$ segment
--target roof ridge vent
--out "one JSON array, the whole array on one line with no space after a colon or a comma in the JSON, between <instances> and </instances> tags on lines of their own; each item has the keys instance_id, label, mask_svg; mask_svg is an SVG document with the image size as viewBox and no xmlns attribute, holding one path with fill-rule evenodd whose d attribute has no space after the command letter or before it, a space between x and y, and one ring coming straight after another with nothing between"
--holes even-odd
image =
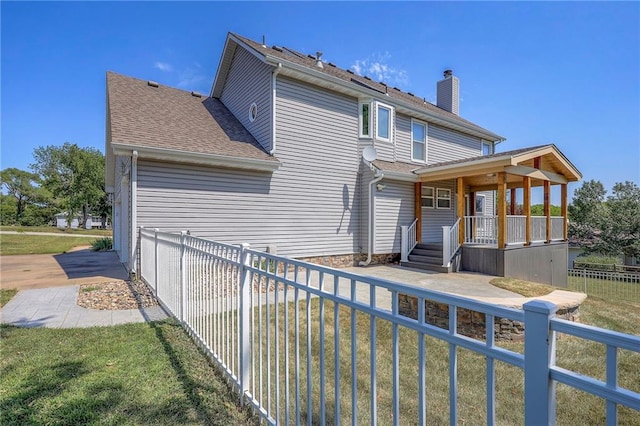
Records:
<instances>
[{"instance_id":1,"label":"roof ridge vent","mask_svg":"<svg viewBox=\"0 0 640 426\"><path fill-rule=\"evenodd\" d=\"M147 81L148 86L156 88L160 87L159 86L159 84L157 82L149 80L150 81Z\"/></svg>"},{"instance_id":2,"label":"roof ridge vent","mask_svg":"<svg viewBox=\"0 0 640 426\"><path fill-rule=\"evenodd\" d=\"M200 93L195 91L191 91L191 95L198 98L202 98L204 96Z\"/></svg>"}]
</instances>

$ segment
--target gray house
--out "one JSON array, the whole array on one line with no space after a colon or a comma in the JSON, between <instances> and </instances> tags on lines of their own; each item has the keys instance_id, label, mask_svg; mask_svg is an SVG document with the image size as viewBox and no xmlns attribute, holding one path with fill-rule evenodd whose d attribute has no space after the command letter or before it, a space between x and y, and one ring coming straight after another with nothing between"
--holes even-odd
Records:
<instances>
[{"instance_id":1,"label":"gray house","mask_svg":"<svg viewBox=\"0 0 640 426\"><path fill-rule=\"evenodd\" d=\"M566 184L582 176L553 144L497 154L494 146L505 138L459 117L459 80L449 70L437 85L437 106L422 98L322 61L321 54L307 55L285 47L268 47L232 33L228 34L209 97L109 72L107 78L106 190L113 194L114 246L124 264L134 271L138 229L142 226L169 231L189 230L191 234L230 243L250 243L252 247L334 266L402 260L405 265L451 271L459 268L563 284L554 271L542 278L539 271L560 256L566 266ZM553 183L563 187L563 217L550 217L547 200L546 217L515 216L516 188L523 188L523 205L528 206L531 186L544 186L546 195ZM507 205L507 192L513 201Z\"/></svg>"}]
</instances>

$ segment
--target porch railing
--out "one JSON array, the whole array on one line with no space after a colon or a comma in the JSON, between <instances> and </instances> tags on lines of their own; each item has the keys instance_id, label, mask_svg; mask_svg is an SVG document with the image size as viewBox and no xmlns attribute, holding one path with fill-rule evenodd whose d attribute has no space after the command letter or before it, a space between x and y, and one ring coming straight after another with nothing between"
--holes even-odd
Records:
<instances>
[{"instance_id":1,"label":"porch railing","mask_svg":"<svg viewBox=\"0 0 640 426\"><path fill-rule=\"evenodd\" d=\"M464 216L465 224L465 243L480 244L495 244L497 240L497 216Z\"/></svg>"},{"instance_id":2,"label":"porch railing","mask_svg":"<svg viewBox=\"0 0 640 426\"><path fill-rule=\"evenodd\" d=\"M551 237L552 241L559 241L564 240L564 218L561 216L551 216Z\"/></svg>"},{"instance_id":3,"label":"porch railing","mask_svg":"<svg viewBox=\"0 0 640 426\"><path fill-rule=\"evenodd\" d=\"M173 234L140 229L141 275L157 296L221 370L241 396L267 424L419 424L447 422L454 425L460 422L459 368L474 368L486 385L479 388L483 402L473 408L479 415L472 423L500 424L506 422L495 408L515 399L523 401L522 424L555 424L555 413L566 408L557 406L555 384L559 383L604 399L603 410L607 425L618 423L618 405L640 411L640 393L619 385L620 350L640 353L640 337L558 319L555 315L556 307L548 302L530 301L519 310L326 267L252 250L247 245L234 246L181 234ZM565 333L606 346L606 373L594 377L572 371L573 362L561 359L562 367L556 364L556 333ZM525 330L523 352L496 345L494 327L499 318L521 322ZM458 328L458 313L462 309L474 311L486 318L485 340L463 336ZM524 383L521 389L504 393L498 385L497 362L508 364L523 373ZM431 358L446 359L442 379L449 382L447 393L428 386L436 372L427 368L427 345ZM448 306L448 321L437 326L427 322L427 301ZM400 295L417 300L417 319L401 315ZM484 357L486 368L466 365L472 361L460 353L462 349ZM427 401L444 396L444 406L439 414L427 410ZM403 365L414 374L400 374ZM411 403L416 409L404 409Z\"/></svg>"},{"instance_id":4,"label":"porch railing","mask_svg":"<svg viewBox=\"0 0 640 426\"><path fill-rule=\"evenodd\" d=\"M457 219L453 226L443 226L443 267L447 267L447 268L451 265L451 261L459 249L461 245L459 241L459 232L460 218Z\"/></svg>"},{"instance_id":5,"label":"porch railing","mask_svg":"<svg viewBox=\"0 0 640 426\"><path fill-rule=\"evenodd\" d=\"M465 216L465 236L464 243L469 244L496 244L497 240L498 219L497 216ZM507 233L505 237L506 244L521 244L526 243L526 216L522 215L507 215ZM547 238L547 231L546 227L547 223L545 216L531 216L531 242L544 242ZM551 241L560 241L564 240L564 218L555 216L551 218Z\"/></svg>"},{"instance_id":6,"label":"porch railing","mask_svg":"<svg viewBox=\"0 0 640 426\"><path fill-rule=\"evenodd\" d=\"M546 216L531 216L531 238L532 242L542 242L546 241Z\"/></svg>"},{"instance_id":7,"label":"porch railing","mask_svg":"<svg viewBox=\"0 0 640 426\"><path fill-rule=\"evenodd\" d=\"M411 225L405 226L401 226L401 261L406 262L408 261L408 257L410 252L414 249L417 244L417 240L416 229L418 219L416 218Z\"/></svg>"},{"instance_id":8,"label":"porch railing","mask_svg":"<svg viewBox=\"0 0 640 426\"><path fill-rule=\"evenodd\" d=\"M507 244L522 243L526 243L526 216L520 215L508 215L507 218L507 229L506 242Z\"/></svg>"}]
</instances>

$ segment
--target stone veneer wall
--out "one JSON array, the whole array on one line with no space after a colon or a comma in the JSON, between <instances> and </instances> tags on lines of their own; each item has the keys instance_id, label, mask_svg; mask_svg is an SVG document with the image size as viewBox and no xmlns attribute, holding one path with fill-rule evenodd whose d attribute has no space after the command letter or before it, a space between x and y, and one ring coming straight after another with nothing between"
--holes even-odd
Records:
<instances>
[{"instance_id":1,"label":"stone veneer wall","mask_svg":"<svg viewBox=\"0 0 640 426\"><path fill-rule=\"evenodd\" d=\"M337 255L327 256L323 256L300 258L297 259L299 260L328 267L339 268L358 266L360 261L366 260L366 255L358 253L354 254ZM400 253L391 253L387 254L373 254L371 263L372 265L379 264L397 263L400 258Z\"/></svg>"},{"instance_id":2,"label":"stone veneer wall","mask_svg":"<svg viewBox=\"0 0 640 426\"><path fill-rule=\"evenodd\" d=\"M486 339L485 314L458 307L457 316L457 330L459 334L478 339ZM504 318L494 318L494 335L496 340L522 341L524 337L524 323ZM443 329L449 329L449 305L427 300L425 300L425 322ZM400 293L398 301L400 314L414 319L418 319L418 302L416 297ZM560 318L575 322L579 321L579 305L557 310L556 316Z\"/></svg>"}]
</instances>

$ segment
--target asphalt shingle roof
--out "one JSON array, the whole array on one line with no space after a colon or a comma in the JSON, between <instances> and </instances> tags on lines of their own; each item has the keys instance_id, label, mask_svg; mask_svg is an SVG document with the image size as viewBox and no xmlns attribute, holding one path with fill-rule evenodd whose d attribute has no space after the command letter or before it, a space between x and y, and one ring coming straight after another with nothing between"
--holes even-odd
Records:
<instances>
[{"instance_id":1,"label":"asphalt shingle roof","mask_svg":"<svg viewBox=\"0 0 640 426\"><path fill-rule=\"evenodd\" d=\"M265 48L259 43L237 34L231 33L258 53L262 55L268 54L315 70L323 73L379 92L383 95L387 94L392 98L404 101L447 119L456 121L483 133L493 134L498 138L502 138L488 130L481 127L457 115L443 109L427 101L423 98L401 90L398 88L389 86L383 82L377 82L365 76L358 75L353 72L339 67L334 64L323 62L323 68L317 67L315 57L301 53L289 48L274 46Z\"/></svg>"},{"instance_id":2,"label":"asphalt shingle roof","mask_svg":"<svg viewBox=\"0 0 640 426\"><path fill-rule=\"evenodd\" d=\"M250 159L279 161L264 150L249 132L218 99L203 96L198 97L189 92L161 85L152 88L146 81L107 71L107 90L112 142L143 147L177 150L195 153L211 154Z\"/></svg>"}]
</instances>

